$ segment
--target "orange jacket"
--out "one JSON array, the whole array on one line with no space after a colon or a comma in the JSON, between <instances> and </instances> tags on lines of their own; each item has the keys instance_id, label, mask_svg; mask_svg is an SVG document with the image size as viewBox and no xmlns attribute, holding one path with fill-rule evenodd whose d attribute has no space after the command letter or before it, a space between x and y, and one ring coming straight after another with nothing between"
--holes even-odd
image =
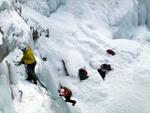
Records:
<instances>
[{"instance_id":1,"label":"orange jacket","mask_svg":"<svg viewBox=\"0 0 150 113\"><path fill-rule=\"evenodd\" d=\"M65 87L61 88L64 89L64 93L62 94L61 95L65 97L68 96L72 96L72 91L69 89Z\"/></svg>"}]
</instances>

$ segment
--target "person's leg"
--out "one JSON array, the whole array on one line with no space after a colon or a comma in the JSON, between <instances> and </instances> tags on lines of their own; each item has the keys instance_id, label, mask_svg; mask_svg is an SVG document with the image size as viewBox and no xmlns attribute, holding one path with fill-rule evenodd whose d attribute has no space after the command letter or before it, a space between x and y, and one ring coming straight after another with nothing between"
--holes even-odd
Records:
<instances>
[{"instance_id":1,"label":"person's leg","mask_svg":"<svg viewBox=\"0 0 150 113\"><path fill-rule=\"evenodd\" d=\"M30 64L30 68L32 69L33 73L36 65L36 62L32 64Z\"/></svg>"},{"instance_id":2,"label":"person's leg","mask_svg":"<svg viewBox=\"0 0 150 113\"><path fill-rule=\"evenodd\" d=\"M74 100L69 99L72 97L68 96L64 98L66 99L65 102L69 102L72 103L73 107L76 103L76 101Z\"/></svg>"},{"instance_id":3,"label":"person's leg","mask_svg":"<svg viewBox=\"0 0 150 113\"><path fill-rule=\"evenodd\" d=\"M76 102L77 101L73 100L69 99L71 100L66 101L72 103L73 107L76 103Z\"/></svg>"},{"instance_id":4,"label":"person's leg","mask_svg":"<svg viewBox=\"0 0 150 113\"><path fill-rule=\"evenodd\" d=\"M37 80L39 82L41 86L45 88L47 90L46 86L39 80L34 71L34 70L36 63L32 64L31 64L29 68L29 72L31 73L32 79L34 82L34 84L37 84Z\"/></svg>"},{"instance_id":5,"label":"person's leg","mask_svg":"<svg viewBox=\"0 0 150 113\"><path fill-rule=\"evenodd\" d=\"M27 66L28 76L27 80L33 80L35 85L36 83L37 85L37 81L36 76L34 71L36 63L32 63L34 64L28 64Z\"/></svg>"},{"instance_id":6,"label":"person's leg","mask_svg":"<svg viewBox=\"0 0 150 113\"><path fill-rule=\"evenodd\" d=\"M32 81L32 76L30 71L31 69L30 65L26 65L28 66L26 67L28 76L26 80Z\"/></svg>"},{"instance_id":7,"label":"person's leg","mask_svg":"<svg viewBox=\"0 0 150 113\"><path fill-rule=\"evenodd\" d=\"M35 83L37 86L37 79L33 78L34 85Z\"/></svg>"}]
</instances>

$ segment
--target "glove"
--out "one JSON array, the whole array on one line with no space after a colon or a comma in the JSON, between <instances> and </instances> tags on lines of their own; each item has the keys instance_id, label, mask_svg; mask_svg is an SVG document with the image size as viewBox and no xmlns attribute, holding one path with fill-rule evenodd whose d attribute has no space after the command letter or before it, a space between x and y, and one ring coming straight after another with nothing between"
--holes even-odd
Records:
<instances>
[{"instance_id":1,"label":"glove","mask_svg":"<svg viewBox=\"0 0 150 113\"><path fill-rule=\"evenodd\" d=\"M19 66L23 63L19 62L18 62L14 65Z\"/></svg>"},{"instance_id":2,"label":"glove","mask_svg":"<svg viewBox=\"0 0 150 113\"><path fill-rule=\"evenodd\" d=\"M60 94L59 94L59 96L64 96Z\"/></svg>"},{"instance_id":3,"label":"glove","mask_svg":"<svg viewBox=\"0 0 150 113\"><path fill-rule=\"evenodd\" d=\"M21 61L21 64L25 64L24 61Z\"/></svg>"}]
</instances>

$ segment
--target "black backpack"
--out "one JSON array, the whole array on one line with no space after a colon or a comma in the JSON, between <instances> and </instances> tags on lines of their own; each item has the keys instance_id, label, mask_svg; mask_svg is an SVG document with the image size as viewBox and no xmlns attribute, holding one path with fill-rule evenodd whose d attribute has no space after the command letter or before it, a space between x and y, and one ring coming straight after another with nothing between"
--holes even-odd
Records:
<instances>
[{"instance_id":1,"label":"black backpack","mask_svg":"<svg viewBox=\"0 0 150 113\"><path fill-rule=\"evenodd\" d=\"M87 75L87 71L86 70L81 68L80 70L79 68L79 72L78 76L79 74L79 79L82 80L84 80L88 78L90 76Z\"/></svg>"}]
</instances>

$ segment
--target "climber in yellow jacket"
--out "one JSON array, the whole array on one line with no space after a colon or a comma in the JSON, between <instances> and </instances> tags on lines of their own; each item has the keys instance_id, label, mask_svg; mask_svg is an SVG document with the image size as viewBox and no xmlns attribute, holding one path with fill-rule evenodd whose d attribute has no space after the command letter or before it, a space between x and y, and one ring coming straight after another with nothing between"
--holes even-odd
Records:
<instances>
[{"instance_id":1,"label":"climber in yellow jacket","mask_svg":"<svg viewBox=\"0 0 150 113\"><path fill-rule=\"evenodd\" d=\"M26 67L26 71L28 75L27 79L25 80L28 80L32 82L33 80L34 84L38 84L37 83L38 80L39 84L47 90L46 86L42 83L36 75L34 70L36 65L36 59L35 58L31 47L27 47L24 45L20 46L19 49L23 52L23 56L20 62L19 61L17 65L19 65L23 64L28 65Z\"/></svg>"},{"instance_id":2,"label":"climber in yellow jacket","mask_svg":"<svg viewBox=\"0 0 150 113\"><path fill-rule=\"evenodd\" d=\"M36 65L36 60L33 53L32 48L30 47L26 48L28 47L24 47L20 48L23 53L23 58L22 56L21 63L20 61L18 65L22 64L26 64L28 66L26 67L28 76L26 80L32 81L33 79L34 84L37 84L37 77L34 70Z\"/></svg>"}]
</instances>

